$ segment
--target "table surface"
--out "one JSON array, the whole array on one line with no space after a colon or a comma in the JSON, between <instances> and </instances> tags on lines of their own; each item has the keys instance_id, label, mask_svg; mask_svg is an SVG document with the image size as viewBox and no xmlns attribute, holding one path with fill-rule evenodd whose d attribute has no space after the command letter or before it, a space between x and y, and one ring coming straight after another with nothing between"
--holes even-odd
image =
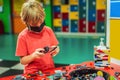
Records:
<instances>
[{"instance_id":1,"label":"table surface","mask_svg":"<svg viewBox=\"0 0 120 80\"><path fill-rule=\"evenodd\" d=\"M110 66L110 68L94 68L97 69L102 70L110 74L110 75L114 76L115 71L116 72L120 72L120 65L118 65L111 63ZM91 68L95 67L94 64L94 62L92 61L88 61L90 62L84 62L80 64L75 64L68 66L66 66L66 69L69 69L69 73L71 69L72 70L73 65L74 66L81 65L85 66L84 65L88 66L86 67L91 67ZM55 70L62 70L62 67L59 67L54 69L48 70L47 70L43 73L49 72L50 75L51 73L51 75L55 73ZM14 76L8 76L0 78L0 80L11 80L17 75L12 75Z\"/></svg>"}]
</instances>

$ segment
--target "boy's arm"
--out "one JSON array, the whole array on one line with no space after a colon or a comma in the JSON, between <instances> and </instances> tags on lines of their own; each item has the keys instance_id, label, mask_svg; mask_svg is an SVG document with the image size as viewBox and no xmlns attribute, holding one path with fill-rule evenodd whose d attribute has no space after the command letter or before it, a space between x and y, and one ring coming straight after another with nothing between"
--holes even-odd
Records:
<instances>
[{"instance_id":1,"label":"boy's arm","mask_svg":"<svg viewBox=\"0 0 120 80\"><path fill-rule=\"evenodd\" d=\"M30 55L26 56L21 56L20 59L20 63L24 65L28 64L34 60L35 59L34 56Z\"/></svg>"},{"instance_id":2,"label":"boy's arm","mask_svg":"<svg viewBox=\"0 0 120 80\"><path fill-rule=\"evenodd\" d=\"M35 60L33 59L40 58L45 55L42 51L44 51L44 49L40 48L38 49L36 49L35 52L34 51L31 55L23 56L20 57L20 63L24 65L31 63L33 61Z\"/></svg>"}]
</instances>

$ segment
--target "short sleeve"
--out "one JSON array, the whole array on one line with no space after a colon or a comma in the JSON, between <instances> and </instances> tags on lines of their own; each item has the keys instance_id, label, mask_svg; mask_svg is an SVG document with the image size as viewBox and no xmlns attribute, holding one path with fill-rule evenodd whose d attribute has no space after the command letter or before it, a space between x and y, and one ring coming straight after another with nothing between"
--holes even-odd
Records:
<instances>
[{"instance_id":1,"label":"short sleeve","mask_svg":"<svg viewBox=\"0 0 120 80\"><path fill-rule=\"evenodd\" d=\"M50 28L49 32L50 30L49 34L50 34L51 46L56 45L60 44L59 43L52 29L50 27L49 30Z\"/></svg>"},{"instance_id":2,"label":"short sleeve","mask_svg":"<svg viewBox=\"0 0 120 80\"><path fill-rule=\"evenodd\" d=\"M16 54L14 55L19 56L23 56L27 55L27 47L26 42L24 37L19 35L17 41L16 50Z\"/></svg>"}]
</instances>

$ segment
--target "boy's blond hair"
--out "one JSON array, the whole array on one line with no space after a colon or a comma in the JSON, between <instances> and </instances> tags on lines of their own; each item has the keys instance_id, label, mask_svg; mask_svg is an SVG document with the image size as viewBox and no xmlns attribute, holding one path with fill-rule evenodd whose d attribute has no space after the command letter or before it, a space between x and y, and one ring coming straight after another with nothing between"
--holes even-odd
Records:
<instances>
[{"instance_id":1,"label":"boy's blond hair","mask_svg":"<svg viewBox=\"0 0 120 80\"><path fill-rule=\"evenodd\" d=\"M41 5L40 2L33 0L29 0L22 5L21 14L20 15L22 20L27 24L30 24L28 23L32 22L32 24L37 24L39 21L43 22L45 17L45 14L44 10Z\"/></svg>"}]
</instances>

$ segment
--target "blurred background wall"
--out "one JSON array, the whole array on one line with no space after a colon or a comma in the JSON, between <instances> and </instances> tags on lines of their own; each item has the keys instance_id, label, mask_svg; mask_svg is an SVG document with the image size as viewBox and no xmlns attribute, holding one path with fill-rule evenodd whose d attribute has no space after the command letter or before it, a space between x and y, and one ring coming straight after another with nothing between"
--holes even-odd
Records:
<instances>
[{"instance_id":1,"label":"blurred background wall","mask_svg":"<svg viewBox=\"0 0 120 80\"><path fill-rule=\"evenodd\" d=\"M107 28L106 24L106 19L107 11L106 13L107 5L107 0L37 0L40 1L43 6L43 7L45 10L46 16L45 21L47 26L51 27L54 31L60 43L60 47L61 51L60 52L54 59L56 63L60 63L64 64L69 63L67 64L74 63L80 63L85 61L89 61L94 59L93 57L94 45L99 45L99 42L101 37L104 38L104 42L106 45L106 28ZM26 27L25 24L23 24L20 18L20 13L22 4L27 0L0 0L0 31L1 29L0 36L0 59L11 60L17 60L20 58L16 57L15 58L15 54L16 42L18 34Z\"/></svg>"}]
</instances>

